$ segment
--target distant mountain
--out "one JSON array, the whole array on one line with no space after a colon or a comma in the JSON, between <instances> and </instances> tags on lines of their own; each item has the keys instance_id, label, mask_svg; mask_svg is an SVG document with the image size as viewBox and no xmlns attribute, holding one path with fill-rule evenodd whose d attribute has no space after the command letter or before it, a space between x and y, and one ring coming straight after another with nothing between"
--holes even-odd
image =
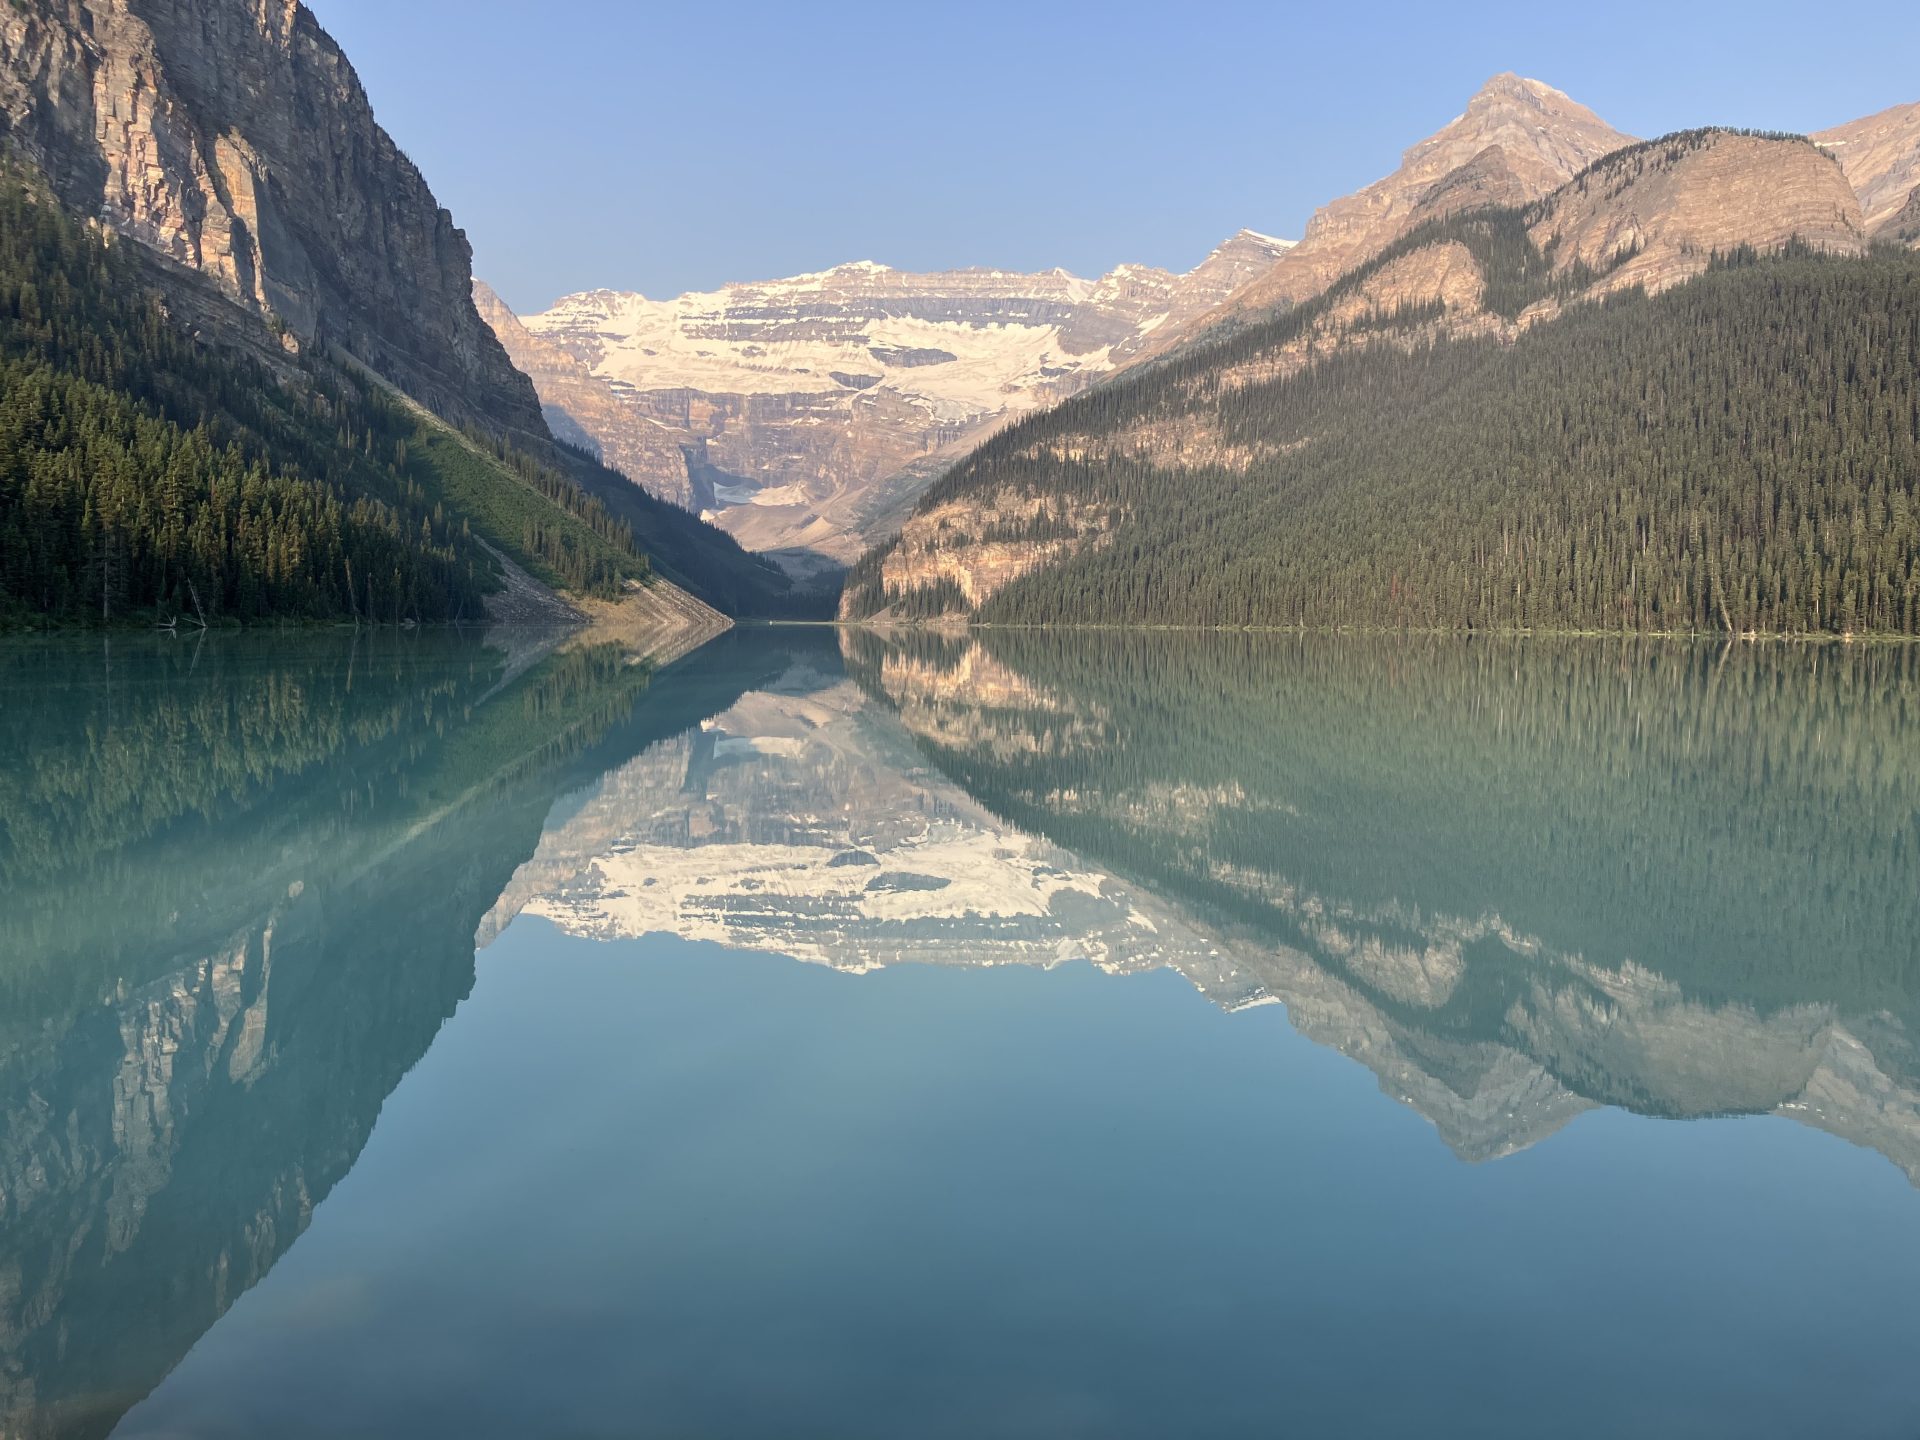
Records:
<instances>
[{"instance_id":1,"label":"distant mountain","mask_svg":"<svg viewBox=\"0 0 1920 1440\"><path fill-rule=\"evenodd\" d=\"M754 549L786 552L790 564L851 559L946 463L1013 418L1077 392L1136 358L1158 328L1189 324L1286 253L1288 242L1242 230L1184 276L1144 266L1123 266L1095 281L1057 270L1030 275L983 269L917 274L862 261L811 274L658 300L627 292L596 291L565 297L543 313L516 318L483 286L480 306L515 361L532 377L557 432L588 435L603 457L657 495L701 511Z\"/></svg>"},{"instance_id":2,"label":"distant mountain","mask_svg":"<svg viewBox=\"0 0 1920 1440\"><path fill-rule=\"evenodd\" d=\"M1002 621L1695 630L1920 631L1920 535L1913 518L1920 454L1913 401L1920 380L1920 288L1906 259L1870 259L1862 209L1840 166L1806 139L1702 129L1616 150L1530 206L1454 209L1417 223L1311 299L1264 320L1222 325L1191 349L1000 434L931 488L898 538L854 567L844 603L847 616L969 613Z\"/></svg>"}]
</instances>

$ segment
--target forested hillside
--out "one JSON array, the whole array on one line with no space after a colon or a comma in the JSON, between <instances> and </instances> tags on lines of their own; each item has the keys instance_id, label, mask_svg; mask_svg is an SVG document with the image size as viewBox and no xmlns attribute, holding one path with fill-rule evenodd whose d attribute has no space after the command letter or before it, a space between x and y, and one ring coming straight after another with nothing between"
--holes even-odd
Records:
<instances>
[{"instance_id":1,"label":"forested hillside","mask_svg":"<svg viewBox=\"0 0 1920 1440\"><path fill-rule=\"evenodd\" d=\"M642 498L614 514L571 475L474 430L460 434L365 377L311 361L281 376L256 360L192 340L152 293L136 255L68 217L37 182L15 172L0 180L0 619L109 622L177 616L214 623L279 618L357 618L385 623L479 618L501 578L489 545L553 588L607 597L652 575L651 547L668 551L667 573L727 609L765 611L782 603L784 580L691 515Z\"/></svg>"},{"instance_id":2,"label":"forested hillside","mask_svg":"<svg viewBox=\"0 0 1920 1440\"><path fill-rule=\"evenodd\" d=\"M849 576L847 615L948 613L969 608L966 551L993 541L1025 540L1024 572L970 608L992 622L1920 633L1920 256L1884 249L1862 260L1798 252L1723 256L1705 276L1652 298L1634 290L1574 307L1517 338L1433 338L1447 302L1355 317L1352 328L1378 334L1290 370L1261 362L1314 330L1344 290L1013 427L953 470L921 503L930 528L946 523L904 573L898 546L869 555ZM1563 287L1513 211L1454 218L1447 234L1414 237L1379 264L1422 245L1455 244L1483 268L1485 307L1510 315ZM992 530L947 519L972 513L1001 516Z\"/></svg>"},{"instance_id":3,"label":"forested hillside","mask_svg":"<svg viewBox=\"0 0 1920 1440\"><path fill-rule=\"evenodd\" d=\"M555 454L575 482L617 520L629 526L640 539L657 573L663 574L717 608L735 616L830 618L837 598L837 589L803 590L770 560L743 548L734 537L690 511L648 492L640 483L586 451L563 442L556 442Z\"/></svg>"}]
</instances>

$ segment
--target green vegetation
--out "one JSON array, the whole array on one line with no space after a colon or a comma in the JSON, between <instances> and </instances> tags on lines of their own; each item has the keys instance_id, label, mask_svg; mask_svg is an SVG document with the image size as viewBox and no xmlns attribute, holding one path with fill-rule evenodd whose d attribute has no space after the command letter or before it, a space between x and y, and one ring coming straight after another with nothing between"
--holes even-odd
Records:
<instances>
[{"instance_id":1,"label":"green vegetation","mask_svg":"<svg viewBox=\"0 0 1920 1440\"><path fill-rule=\"evenodd\" d=\"M11 902L0 928L0 986L10 1025L35 1016L26 994L61 1005L142 977L138 967L219 943L225 930L321 876L356 875L454 810L493 807L528 774L549 774L628 722L652 675L614 646L561 648L505 683L506 657L472 632L403 632L390 628L296 638L219 635L200 645L164 637L100 638L84 658L71 639L0 645L0 677L16 739L0 769L0 882ZM531 815L522 854L537 833L545 802ZM115 895L104 908L88 898Z\"/></svg>"},{"instance_id":2,"label":"green vegetation","mask_svg":"<svg viewBox=\"0 0 1920 1440\"><path fill-rule=\"evenodd\" d=\"M276 375L261 361L204 347L171 322L132 252L72 220L29 178L0 174L0 619L113 622L136 618L438 620L480 617L484 595L500 584L489 544L551 586L608 596L653 573L646 550L657 536L696 590L772 609L784 593L784 579L693 516L636 500L616 514L569 473L477 433L462 437L368 378L309 363Z\"/></svg>"},{"instance_id":3,"label":"green vegetation","mask_svg":"<svg viewBox=\"0 0 1920 1440\"><path fill-rule=\"evenodd\" d=\"M1694 282L1651 298L1635 291L1574 309L1511 343L1417 337L1340 350L1285 378L1229 388L1221 372L1298 339L1366 270L1319 301L1080 397L1002 432L928 491L923 509L978 491L1064 499L1111 518L1111 540L1021 579L984 604L978 618L1003 624L1116 623L1234 626L1920 634L1920 255L1882 251L1864 260L1734 254ZM1508 315L1562 288L1525 234L1523 213L1493 211L1439 221L1404 244L1458 238L1489 271L1489 303ZM1049 442L1164 420L1192 423L1256 457L1246 469L1162 466L1127 453L1067 462L1042 454ZM880 586L880 553L849 572L848 611L857 617L899 600Z\"/></svg>"},{"instance_id":4,"label":"green vegetation","mask_svg":"<svg viewBox=\"0 0 1920 1440\"><path fill-rule=\"evenodd\" d=\"M17 1156L52 1155L30 1205L14 1204L0 1238L0 1272L32 1276L35 1304L5 1342L11 1374L31 1374L34 1413L54 1416L43 1432L103 1434L290 1245L359 1153L384 1101L474 984L476 936L535 847L556 802L778 673L702 664L662 686L616 647L567 646L532 661L486 646L472 630L385 629L215 633L190 642L149 633L19 638L0 645L0 693L10 741L0 755L0 1091L13 1098L1 1122ZM125 1055L151 1050L167 1128L153 1143L113 1143ZM149 1154L137 1216L112 1230L127 1168Z\"/></svg>"},{"instance_id":5,"label":"green vegetation","mask_svg":"<svg viewBox=\"0 0 1920 1440\"><path fill-rule=\"evenodd\" d=\"M650 574L648 558L637 549L631 527L561 474L478 432L460 435L428 419L417 424L412 441L396 453L401 468L435 501L469 518L474 533L514 555L530 572L550 586L603 596L615 595L625 579L645 580ZM520 483L502 484L503 472Z\"/></svg>"},{"instance_id":6,"label":"green vegetation","mask_svg":"<svg viewBox=\"0 0 1920 1440\"><path fill-rule=\"evenodd\" d=\"M671 502L656 497L621 472L576 446L556 441L556 451L574 479L591 496L641 538L657 572L728 614L758 617L831 617L838 593L796 593L789 578L771 561L746 551L730 535Z\"/></svg>"}]
</instances>

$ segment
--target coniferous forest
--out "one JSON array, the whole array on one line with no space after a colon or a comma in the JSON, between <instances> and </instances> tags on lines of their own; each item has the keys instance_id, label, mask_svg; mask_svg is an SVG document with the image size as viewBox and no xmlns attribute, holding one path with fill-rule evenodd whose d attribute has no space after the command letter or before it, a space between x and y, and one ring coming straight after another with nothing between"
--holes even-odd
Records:
<instances>
[{"instance_id":1,"label":"coniferous forest","mask_svg":"<svg viewBox=\"0 0 1920 1440\"><path fill-rule=\"evenodd\" d=\"M718 603L767 608L780 581L722 535L686 537L695 517L636 502L617 516L569 475L478 432L453 432L368 380L311 364L278 376L259 361L201 346L168 316L132 253L69 217L37 183L12 172L0 178L0 618L106 623L142 620L356 619L384 623L481 618L484 596L500 584L496 550L553 588L606 596L651 574L650 555L633 533L636 520L666 537L680 577L696 589L713 580Z\"/></svg>"},{"instance_id":2,"label":"coniferous forest","mask_svg":"<svg viewBox=\"0 0 1920 1440\"><path fill-rule=\"evenodd\" d=\"M1341 348L1287 377L1229 388L1220 371L1299 337L1321 309L1316 303L1116 382L1006 430L932 488L921 507L1004 491L1048 500L1048 514L1105 514L1107 534L990 597L977 613L983 622L1920 634L1920 254L1882 249L1864 260L1798 254L1722 256L1705 276L1651 298L1635 290L1574 308L1512 342L1455 339ZM1243 468L1172 466L1078 440L1065 461L1047 449L1059 437L1105 437L1154 422L1196 418L1252 461ZM1488 272L1488 294L1527 304L1550 291L1514 211L1448 221ZM962 609L959 592L888 594L876 552L850 573L848 613L921 615ZM1433 317L1374 317L1383 329Z\"/></svg>"}]
</instances>

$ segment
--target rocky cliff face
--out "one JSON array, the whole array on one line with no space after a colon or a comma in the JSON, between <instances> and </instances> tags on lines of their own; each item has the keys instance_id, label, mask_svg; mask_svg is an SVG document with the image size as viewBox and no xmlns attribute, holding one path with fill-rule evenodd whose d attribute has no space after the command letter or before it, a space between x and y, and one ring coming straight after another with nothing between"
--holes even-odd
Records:
<instances>
[{"instance_id":1,"label":"rocky cliff face","mask_svg":"<svg viewBox=\"0 0 1920 1440\"><path fill-rule=\"evenodd\" d=\"M1920 102L1891 108L1814 134L1812 140L1835 156L1859 198L1866 225L1872 230L1884 224L1905 205L1920 180Z\"/></svg>"},{"instance_id":2,"label":"rocky cliff face","mask_svg":"<svg viewBox=\"0 0 1920 1440\"><path fill-rule=\"evenodd\" d=\"M1456 227L1433 229L1424 245L1412 234L1392 257L1360 268L1338 283L1301 333L1222 370L1221 378L1229 387L1269 379L1346 345L1423 343L1437 336L1493 336L1510 341L1531 326L1555 319L1568 305L1636 286L1654 294L1702 274L1715 257L1746 246L1765 254L1794 242L1833 256L1864 254L1870 241L1858 201L1841 170L1821 150L1801 140L1706 129L1638 144L1611 154L1520 213L1526 238L1554 280L1537 286L1539 298L1505 313L1490 298L1486 261ZM1134 452L1159 461L1189 461L1207 450L1204 437L1181 457L1150 435L1130 433L1121 438ZM1430 307L1431 318L1402 324L1389 317ZM1210 459L1231 464L1251 457L1220 454Z\"/></svg>"},{"instance_id":3,"label":"rocky cliff face","mask_svg":"<svg viewBox=\"0 0 1920 1440\"><path fill-rule=\"evenodd\" d=\"M1881 223L1874 233L1875 239L1913 247L1920 247L1920 185L1916 185L1903 207Z\"/></svg>"},{"instance_id":4,"label":"rocky cliff face","mask_svg":"<svg viewBox=\"0 0 1920 1440\"><path fill-rule=\"evenodd\" d=\"M1199 332L1236 315L1262 312L1308 299L1422 221L1473 206L1521 204L1548 194L1595 160L1632 142L1632 137L1612 129L1594 113L1548 85L1508 73L1493 77L1469 102L1464 114L1405 152L1400 169L1353 194L1333 201L1314 214L1298 247L1184 330L1164 332L1163 345Z\"/></svg>"},{"instance_id":5,"label":"rocky cliff face","mask_svg":"<svg viewBox=\"0 0 1920 1440\"><path fill-rule=\"evenodd\" d=\"M1700 273L1713 255L1745 246L1764 252L1797 241L1829 254L1861 254L1867 245L1861 204L1840 168L1809 143L1707 130L1636 146L1609 157L1552 196L1530 233L1563 273L1579 264L1605 274L1589 294L1640 285L1652 293Z\"/></svg>"},{"instance_id":6,"label":"rocky cliff face","mask_svg":"<svg viewBox=\"0 0 1920 1440\"><path fill-rule=\"evenodd\" d=\"M154 258L178 313L228 339L259 346L346 351L446 418L547 438L535 395L476 312L469 295L471 247L415 168L378 124L349 61L298 0L25 0L0 14L0 120L12 148L43 169L66 203L140 244Z\"/></svg>"},{"instance_id":7,"label":"rocky cliff face","mask_svg":"<svg viewBox=\"0 0 1920 1440\"><path fill-rule=\"evenodd\" d=\"M474 281L472 290L476 311L521 372L535 379L544 418L555 437L593 452L628 475L669 474L685 468L678 437L664 425L631 424L617 397L582 364L566 351L527 331L504 301L484 282Z\"/></svg>"},{"instance_id":8,"label":"rocky cliff face","mask_svg":"<svg viewBox=\"0 0 1920 1440\"><path fill-rule=\"evenodd\" d=\"M1124 266L1095 281L1056 271L1032 275L983 270L912 274L863 261L819 273L654 301L629 292L599 291L569 296L541 314L516 319L487 291L481 305L510 354L531 375L556 427L589 435L607 459L657 494L706 513L752 548L851 559L876 532L881 534L943 464L1013 418L1078 391L1139 355L1157 329L1189 323L1285 253L1288 243L1244 230L1183 277L1150 267Z\"/></svg>"}]
</instances>

